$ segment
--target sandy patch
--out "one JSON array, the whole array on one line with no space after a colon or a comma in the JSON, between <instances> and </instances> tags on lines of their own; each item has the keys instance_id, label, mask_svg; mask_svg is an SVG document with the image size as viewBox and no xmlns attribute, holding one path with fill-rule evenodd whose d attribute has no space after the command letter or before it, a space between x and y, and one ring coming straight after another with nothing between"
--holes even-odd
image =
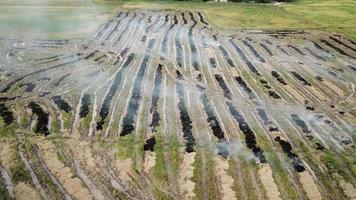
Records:
<instances>
[{"instance_id":1,"label":"sandy patch","mask_svg":"<svg viewBox=\"0 0 356 200\"><path fill-rule=\"evenodd\" d=\"M56 153L55 146L50 142L45 140L41 140L43 141L37 143L40 149L43 156L43 159L46 164L53 175L56 176L59 181L63 186L63 188L67 191L69 195L76 199L86 200L87 199L92 199L92 196L86 187L83 186L83 184L79 178L78 178L74 176L76 175L71 172L70 168L66 167L63 163L59 161Z\"/></svg>"},{"instance_id":2,"label":"sandy patch","mask_svg":"<svg viewBox=\"0 0 356 200\"><path fill-rule=\"evenodd\" d=\"M339 185L343 190L348 199L352 200L356 200L356 190L353 186L353 185L349 183L342 179L339 181Z\"/></svg>"},{"instance_id":3,"label":"sandy patch","mask_svg":"<svg viewBox=\"0 0 356 200\"><path fill-rule=\"evenodd\" d=\"M232 189L234 180L233 179L230 175L228 175L227 171L229 167L229 165L228 160L223 159L219 156L215 156L214 160L215 162L215 167L214 169L217 176L220 182L221 188L222 198L223 200L227 200L236 199L235 193Z\"/></svg>"},{"instance_id":4,"label":"sandy patch","mask_svg":"<svg viewBox=\"0 0 356 200\"><path fill-rule=\"evenodd\" d=\"M348 112L346 112L342 117L346 120L351 124L356 124L356 118Z\"/></svg>"},{"instance_id":5,"label":"sandy patch","mask_svg":"<svg viewBox=\"0 0 356 200\"><path fill-rule=\"evenodd\" d=\"M209 58L215 58L213 50L209 48L206 49L206 54L208 57Z\"/></svg>"},{"instance_id":6,"label":"sandy patch","mask_svg":"<svg viewBox=\"0 0 356 200\"><path fill-rule=\"evenodd\" d=\"M90 191L95 200L105 200L105 198L101 193L101 191L96 188L95 185L89 178L85 173L80 167L80 162L78 160L74 160L74 164L76 171L77 174L85 184Z\"/></svg>"},{"instance_id":7,"label":"sandy patch","mask_svg":"<svg viewBox=\"0 0 356 200\"><path fill-rule=\"evenodd\" d=\"M75 151L75 153L86 166L90 168L94 168L96 167L95 162L95 160L90 147L91 147L91 144L89 142L85 141L76 140L72 140L72 147L74 147ZM78 136L77 134L76 137Z\"/></svg>"},{"instance_id":8,"label":"sandy patch","mask_svg":"<svg viewBox=\"0 0 356 200\"><path fill-rule=\"evenodd\" d=\"M41 197L39 193L33 188L29 185L23 182L21 182L17 184L14 189L15 197L15 199L20 200L41 200Z\"/></svg>"},{"instance_id":9,"label":"sandy patch","mask_svg":"<svg viewBox=\"0 0 356 200\"><path fill-rule=\"evenodd\" d=\"M303 100L307 99L297 91L294 89L289 85L285 85L284 87L290 95L292 95L295 99L296 97L297 101L301 103L305 101Z\"/></svg>"},{"instance_id":10,"label":"sandy patch","mask_svg":"<svg viewBox=\"0 0 356 200\"><path fill-rule=\"evenodd\" d=\"M132 161L131 159L119 160L117 159L115 162L115 166L117 170L119 173L119 178L125 182L129 182L131 179L129 175L131 172L132 165Z\"/></svg>"},{"instance_id":11,"label":"sandy patch","mask_svg":"<svg viewBox=\"0 0 356 200\"><path fill-rule=\"evenodd\" d=\"M322 199L320 191L319 191L317 186L313 178L308 171L303 171L305 172L298 173L300 178L300 182L302 186L302 187L306 193L307 197L311 200L320 200Z\"/></svg>"},{"instance_id":12,"label":"sandy patch","mask_svg":"<svg viewBox=\"0 0 356 200\"><path fill-rule=\"evenodd\" d=\"M341 89L336 85L330 81L325 79L324 79L323 83L330 89L334 92L340 97L343 97L345 94L344 90Z\"/></svg>"},{"instance_id":13,"label":"sandy patch","mask_svg":"<svg viewBox=\"0 0 356 200\"><path fill-rule=\"evenodd\" d=\"M0 143L0 161L4 168L8 170L11 169L12 163L13 165L13 160L12 156L14 152L14 149L11 148L12 144L12 140L3 139Z\"/></svg>"},{"instance_id":14,"label":"sandy patch","mask_svg":"<svg viewBox=\"0 0 356 200\"><path fill-rule=\"evenodd\" d=\"M259 177L266 191L266 194L269 200L281 200L280 193L276 184L274 181L272 174L272 171L269 165L267 164L262 164L258 172Z\"/></svg>"},{"instance_id":15,"label":"sandy patch","mask_svg":"<svg viewBox=\"0 0 356 200\"><path fill-rule=\"evenodd\" d=\"M356 190L353 185L347 182L343 179L343 177L336 173L333 174L334 179L336 179L339 185L345 194L348 199L352 200L356 200Z\"/></svg>"},{"instance_id":16,"label":"sandy patch","mask_svg":"<svg viewBox=\"0 0 356 200\"><path fill-rule=\"evenodd\" d=\"M147 174L149 174L150 170L155 166L156 162L156 153L154 152L149 151L145 153L145 155L146 153L144 162L143 171Z\"/></svg>"},{"instance_id":17,"label":"sandy patch","mask_svg":"<svg viewBox=\"0 0 356 200\"><path fill-rule=\"evenodd\" d=\"M310 92L311 93L315 96L321 101L328 101L328 98L323 94L318 90L320 89L318 89L313 86L309 87L308 88Z\"/></svg>"},{"instance_id":18,"label":"sandy patch","mask_svg":"<svg viewBox=\"0 0 356 200\"><path fill-rule=\"evenodd\" d=\"M183 197L183 199L194 199L195 195L194 191L195 187L195 183L192 180L194 173L194 164L196 153L194 152L190 153L185 153L183 157L182 163L180 167L179 184L180 185Z\"/></svg>"}]
</instances>

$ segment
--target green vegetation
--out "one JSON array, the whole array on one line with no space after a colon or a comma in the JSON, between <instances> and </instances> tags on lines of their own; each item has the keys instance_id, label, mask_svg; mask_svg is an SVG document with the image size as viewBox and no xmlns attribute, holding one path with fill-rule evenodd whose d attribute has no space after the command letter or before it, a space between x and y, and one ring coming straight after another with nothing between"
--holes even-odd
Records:
<instances>
[{"instance_id":1,"label":"green vegetation","mask_svg":"<svg viewBox=\"0 0 356 200\"><path fill-rule=\"evenodd\" d=\"M324 164L327 168L328 167L326 163L326 166L323 160L324 160L325 153L330 155L331 154L327 151L317 153L318 155L315 154L314 150L307 146L301 141L300 140L298 145L300 149L298 153L308 164L315 174L319 179L320 183L325 190L326 191L328 191L323 194L327 195L328 199L344 199L343 193L341 188L337 185L337 183L334 179L330 179L331 176L333 176L333 172L328 169L327 171L321 171L320 168L320 164ZM337 164L335 163L339 162L334 159L331 159L330 162L334 164L331 165Z\"/></svg>"},{"instance_id":2,"label":"green vegetation","mask_svg":"<svg viewBox=\"0 0 356 200\"><path fill-rule=\"evenodd\" d=\"M319 29L339 32L345 34L354 38L356 38L356 27L355 23L356 17L356 1L352 0L299 0L298 2L284 5L283 8L289 13L296 16L301 18L305 21L309 21L316 25L313 27L309 27Z\"/></svg>"},{"instance_id":3,"label":"green vegetation","mask_svg":"<svg viewBox=\"0 0 356 200\"><path fill-rule=\"evenodd\" d=\"M153 169L153 174L154 178L152 187L153 187L154 194L157 199L170 199L169 195L164 191L169 191L169 183L165 160L164 150L164 144L163 135L161 134L156 134L155 139L156 137L155 153L156 151L156 161L155 165Z\"/></svg>"},{"instance_id":4,"label":"green vegetation","mask_svg":"<svg viewBox=\"0 0 356 200\"><path fill-rule=\"evenodd\" d=\"M167 139L168 144L166 144L168 148L168 151L167 151L172 163L172 166L175 174L177 174L179 171L180 166L181 162L181 158L179 153L179 149L182 147L183 147L179 142L177 136L178 135L171 135L170 137L169 135L168 141Z\"/></svg>"},{"instance_id":5,"label":"green vegetation","mask_svg":"<svg viewBox=\"0 0 356 200\"><path fill-rule=\"evenodd\" d=\"M235 194L237 199L244 199L244 194L243 196L244 189L242 185L240 184L242 180L235 174L238 172L237 164L237 160L235 159L229 159L229 166L228 171L227 171L230 176L234 178L233 186L232 188Z\"/></svg>"},{"instance_id":6,"label":"green vegetation","mask_svg":"<svg viewBox=\"0 0 356 200\"><path fill-rule=\"evenodd\" d=\"M321 156L321 161L324 163L327 168L333 172L337 172L340 168L340 166L337 160L334 158L335 156L329 153L324 153L322 157Z\"/></svg>"},{"instance_id":7,"label":"green vegetation","mask_svg":"<svg viewBox=\"0 0 356 200\"><path fill-rule=\"evenodd\" d=\"M123 4L122 8L171 9L183 9L198 10L202 11L211 23L219 28L234 31L244 29L295 29L299 30L304 29L312 29L328 31L334 31L342 33L352 37L356 37L356 27L354 23L356 19L356 2L351 0L325 0L321 1L309 0L301 0L291 3L285 3L280 5L266 4L245 3L241 4L237 3L221 3L209 2L205 3L197 2L154 2L132 1Z\"/></svg>"},{"instance_id":8,"label":"green vegetation","mask_svg":"<svg viewBox=\"0 0 356 200\"><path fill-rule=\"evenodd\" d=\"M351 155L347 156L346 157L347 162L346 163L347 165L350 169L352 174L356 174L356 159L354 155L355 155L353 150L353 153Z\"/></svg>"},{"instance_id":9,"label":"green vegetation","mask_svg":"<svg viewBox=\"0 0 356 200\"><path fill-rule=\"evenodd\" d=\"M51 123L51 135L56 134L56 135L59 134L60 130L60 125L58 121L54 119L53 119Z\"/></svg>"},{"instance_id":10,"label":"green vegetation","mask_svg":"<svg viewBox=\"0 0 356 200\"><path fill-rule=\"evenodd\" d=\"M251 200L258 199L258 198L255 186L253 182L252 181L252 173L256 173L257 169L257 167L256 160L254 159L247 158L243 156L238 156L238 160L240 161L240 169L244 175L243 176L243 180L245 191L247 195L247 199Z\"/></svg>"},{"instance_id":11,"label":"green vegetation","mask_svg":"<svg viewBox=\"0 0 356 200\"><path fill-rule=\"evenodd\" d=\"M117 141L116 144L118 150L117 153L118 158L123 159L131 158L133 153L134 140L135 139L133 134L130 134L125 136L117 138L116 141Z\"/></svg>"},{"instance_id":12,"label":"green vegetation","mask_svg":"<svg viewBox=\"0 0 356 200\"><path fill-rule=\"evenodd\" d=\"M273 177L276 183L283 198L284 199L297 199L301 197L298 194L298 192L289 179L289 177L285 168L282 162L286 162L287 161L281 161L277 154L275 150L274 150L270 148L265 152L268 161L273 171Z\"/></svg>"},{"instance_id":13,"label":"green vegetation","mask_svg":"<svg viewBox=\"0 0 356 200\"><path fill-rule=\"evenodd\" d=\"M26 128L25 127L29 126L30 121L29 120L26 116L27 115L21 115L20 118L20 127Z\"/></svg>"},{"instance_id":14,"label":"green vegetation","mask_svg":"<svg viewBox=\"0 0 356 200\"><path fill-rule=\"evenodd\" d=\"M4 182L1 178L0 180L0 197L2 197L2 199L11 199L11 197L9 195L8 191Z\"/></svg>"},{"instance_id":15,"label":"green vegetation","mask_svg":"<svg viewBox=\"0 0 356 200\"><path fill-rule=\"evenodd\" d=\"M41 185L45 187L47 192L51 199L59 199L61 198L60 193L57 187L52 181L47 173L44 171L40 162L36 155L34 146L30 141L30 139L26 139L24 143L24 149L26 153L28 158L31 162L35 173Z\"/></svg>"},{"instance_id":16,"label":"green vegetation","mask_svg":"<svg viewBox=\"0 0 356 200\"><path fill-rule=\"evenodd\" d=\"M156 140L156 144L154 148L156 155L156 162L154 167L152 170L153 183L152 186L154 194L157 199L172 199L172 193L172 188L170 188L169 177L169 173L174 176L174 179L178 178L181 161L181 158L179 153L179 149L181 149L181 145L176 135L174 134L167 136L167 138L164 138L163 127L159 126L156 130L157 130L154 136ZM167 165L171 169L167 171Z\"/></svg>"},{"instance_id":17,"label":"green vegetation","mask_svg":"<svg viewBox=\"0 0 356 200\"><path fill-rule=\"evenodd\" d=\"M2 126L0 123L0 137L10 137L15 135L15 132L16 126L14 122L13 124L9 125Z\"/></svg>"},{"instance_id":18,"label":"green vegetation","mask_svg":"<svg viewBox=\"0 0 356 200\"><path fill-rule=\"evenodd\" d=\"M204 189L202 186L203 186L203 180L202 173L203 169L202 156L200 152L201 151L197 151L195 158L194 167L194 174L193 181L196 183L195 187L194 192L196 195L196 199L203 199L203 195Z\"/></svg>"},{"instance_id":19,"label":"green vegetation","mask_svg":"<svg viewBox=\"0 0 356 200\"><path fill-rule=\"evenodd\" d=\"M339 161L335 155L327 151L324 151L320 158L324 165L330 170L330 174L334 173L338 173L344 176L345 179L348 179L349 177L348 172L343 169L345 169L344 165L349 163L341 163L341 161ZM353 179L349 180L352 181L352 180Z\"/></svg>"},{"instance_id":20,"label":"green vegetation","mask_svg":"<svg viewBox=\"0 0 356 200\"><path fill-rule=\"evenodd\" d=\"M196 184L195 187L194 192L196 195L196 199L205 199L206 196L209 199L219 199L220 194L219 191L218 180L214 172L214 168L215 164L213 158L213 153L209 147L205 148L202 148L196 152L195 160L194 165L194 173L193 180ZM206 170L206 174L202 175L204 170Z\"/></svg>"},{"instance_id":21,"label":"green vegetation","mask_svg":"<svg viewBox=\"0 0 356 200\"><path fill-rule=\"evenodd\" d=\"M64 120L63 125L65 129L70 129L72 124L72 115L73 114L69 113L62 112L63 120L63 122Z\"/></svg>"},{"instance_id":22,"label":"green vegetation","mask_svg":"<svg viewBox=\"0 0 356 200\"><path fill-rule=\"evenodd\" d=\"M11 180L15 183L24 182L28 184L32 184L32 182L31 177L24 164L21 160L20 156L19 154L15 154L14 157L14 164L11 168L10 170L11 174Z\"/></svg>"},{"instance_id":23,"label":"green vegetation","mask_svg":"<svg viewBox=\"0 0 356 200\"><path fill-rule=\"evenodd\" d=\"M87 130L89 130L91 121L92 119L92 114L91 116L92 109L90 109L88 115L82 119L81 120L77 129L81 135L83 135L87 134ZM113 130L117 130L117 124L114 123L113 128Z\"/></svg>"}]
</instances>

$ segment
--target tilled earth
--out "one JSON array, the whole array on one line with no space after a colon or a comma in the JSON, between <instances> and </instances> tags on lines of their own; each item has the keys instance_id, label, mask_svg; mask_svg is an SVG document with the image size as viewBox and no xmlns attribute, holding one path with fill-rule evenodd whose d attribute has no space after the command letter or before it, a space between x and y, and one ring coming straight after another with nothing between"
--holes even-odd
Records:
<instances>
[{"instance_id":1,"label":"tilled earth","mask_svg":"<svg viewBox=\"0 0 356 200\"><path fill-rule=\"evenodd\" d=\"M28 40L2 39L0 53L0 115L2 119L2 135L0 143L1 199L219 199L356 199L356 170L355 146L356 104L355 94L356 72L356 42L342 36L320 32L288 31L242 31L229 35L213 28L200 12L160 10L127 10L118 12L91 37L84 41L72 40Z\"/></svg>"}]
</instances>

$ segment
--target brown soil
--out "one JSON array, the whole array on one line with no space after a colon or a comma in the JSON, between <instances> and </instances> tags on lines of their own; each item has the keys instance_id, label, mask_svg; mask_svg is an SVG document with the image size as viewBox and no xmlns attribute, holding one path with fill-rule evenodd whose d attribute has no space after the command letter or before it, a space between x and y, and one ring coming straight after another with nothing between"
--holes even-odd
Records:
<instances>
[{"instance_id":1,"label":"brown soil","mask_svg":"<svg viewBox=\"0 0 356 200\"><path fill-rule=\"evenodd\" d=\"M146 152L144 164L143 169L146 174L149 174L150 170L155 166L156 162L156 153L154 152L148 151L150 152Z\"/></svg>"},{"instance_id":2,"label":"brown soil","mask_svg":"<svg viewBox=\"0 0 356 200\"><path fill-rule=\"evenodd\" d=\"M21 182L17 184L14 189L15 197L15 199L20 200L41 200L41 197L39 193L33 188L29 185L23 182Z\"/></svg>"},{"instance_id":3,"label":"brown soil","mask_svg":"<svg viewBox=\"0 0 356 200\"><path fill-rule=\"evenodd\" d=\"M12 155L14 154L14 149L11 148L13 140L4 138L5 139L1 139L0 144L0 163L3 165L5 169L9 170L13 164L13 159Z\"/></svg>"},{"instance_id":4,"label":"brown soil","mask_svg":"<svg viewBox=\"0 0 356 200\"><path fill-rule=\"evenodd\" d=\"M185 153L182 161L179 180L180 185L184 200L185 199L194 199L195 195L194 191L195 187L195 183L192 180L194 173L194 168L193 163L194 165L195 157L196 153L194 152L190 153Z\"/></svg>"},{"instance_id":5,"label":"brown soil","mask_svg":"<svg viewBox=\"0 0 356 200\"><path fill-rule=\"evenodd\" d=\"M235 193L232 189L234 180L233 179L227 172L229 167L229 163L228 160L223 159L219 156L217 156L214 158L215 162L215 172L220 181L222 197L223 200L227 200L236 199Z\"/></svg>"},{"instance_id":6,"label":"brown soil","mask_svg":"<svg viewBox=\"0 0 356 200\"><path fill-rule=\"evenodd\" d=\"M129 175L130 173L131 175L132 161L131 159L126 159L124 160L116 160L115 164L116 164L115 166L119 174L119 178L125 182L127 183L130 182L131 179Z\"/></svg>"},{"instance_id":7,"label":"brown soil","mask_svg":"<svg viewBox=\"0 0 356 200\"><path fill-rule=\"evenodd\" d=\"M339 184L340 186L343 190L348 199L352 200L356 200L356 190L353 186L353 185L349 183L342 179L342 180L339 181Z\"/></svg>"},{"instance_id":8,"label":"brown soil","mask_svg":"<svg viewBox=\"0 0 356 200\"><path fill-rule=\"evenodd\" d=\"M266 196L267 194L268 199L273 200L281 200L280 193L276 184L274 181L271 168L270 167L268 164L262 164L258 172L259 177L266 191Z\"/></svg>"},{"instance_id":9,"label":"brown soil","mask_svg":"<svg viewBox=\"0 0 356 200\"><path fill-rule=\"evenodd\" d=\"M306 196L311 200L320 200L322 199L320 191L319 191L317 186L313 178L308 171L305 171L300 173L299 172L300 182L302 186L302 187L306 193Z\"/></svg>"}]
</instances>

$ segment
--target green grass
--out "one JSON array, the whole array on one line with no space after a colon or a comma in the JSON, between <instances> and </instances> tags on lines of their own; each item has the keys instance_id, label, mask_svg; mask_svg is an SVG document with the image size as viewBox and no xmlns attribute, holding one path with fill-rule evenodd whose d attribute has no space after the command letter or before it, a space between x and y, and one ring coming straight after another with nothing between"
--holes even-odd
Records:
<instances>
[{"instance_id":1,"label":"green grass","mask_svg":"<svg viewBox=\"0 0 356 200\"><path fill-rule=\"evenodd\" d=\"M15 123L14 123L10 125L6 125L2 126L0 123L0 137L10 137L15 135L15 131L16 127Z\"/></svg>"},{"instance_id":2,"label":"green grass","mask_svg":"<svg viewBox=\"0 0 356 200\"><path fill-rule=\"evenodd\" d=\"M282 199L296 199L300 198L296 189L293 185L290 179L285 165L287 165L291 166L291 162L288 157L279 157L277 152L277 148L273 148L263 132L259 125L255 124L254 124L250 127L252 127L256 134L256 139L257 137L258 144L264 151L267 161L270 165L270 166L273 171L273 175L274 181L279 189ZM252 168L250 165L249 167L245 167L248 168ZM254 164L256 163L251 163Z\"/></svg>"},{"instance_id":3,"label":"green grass","mask_svg":"<svg viewBox=\"0 0 356 200\"><path fill-rule=\"evenodd\" d=\"M151 172L152 178L153 176L152 186L151 186L156 199L172 199L172 194L173 192L171 187L170 189L169 179L169 175L167 169L167 165L171 169L170 173L174 176L174 180L178 178L181 161L181 159L179 151L182 147L176 135L174 134L167 136L164 135L163 126L158 126L154 135L156 140L156 144L154 148L154 152L156 153L156 162Z\"/></svg>"},{"instance_id":4,"label":"green grass","mask_svg":"<svg viewBox=\"0 0 356 200\"><path fill-rule=\"evenodd\" d=\"M355 22L356 18L356 1L352 0L318 0L320 1L312 0L301 0L296 3L285 5L283 7L287 12L302 18L307 21L311 21L315 24L317 28L324 30L328 30L343 33L356 39L356 26Z\"/></svg>"},{"instance_id":5,"label":"green grass","mask_svg":"<svg viewBox=\"0 0 356 200\"><path fill-rule=\"evenodd\" d=\"M24 182L30 184L32 184L32 180L30 175L25 166L23 162L22 162L19 154L16 154L14 157L14 163L15 163L11 168L10 170L11 174L11 179L15 184L20 182Z\"/></svg>"},{"instance_id":6,"label":"green grass","mask_svg":"<svg viewBox=\"0 0 356 200\"><path fill-rule=\"evenodd\" d=\"M294 188L292 183L290 182L289 177L284 166L282 165L284 165L286 161L284 160L281 161L278 157L277 153L273 150L271 148L266 151L266 156L271 167L273 171L273 176L283 199L298 199L299 195L298 196L298 191Z\"/></svg>"},{"instance_id":7,"label":"green grass","mask_svg":"<svg viewBox=\"0 0 356 200\"><path fill-rule=\"evenodd\" d=\"M239 184L241 180L236 174L237 170L238 172L237 164L237 160L235 159L229 159L229 166L228 171L227 171L230 176L233 177L234 181L233 182L233 186L232 188L235 194L237 199L242 199L244 198L243 194L244 188Z\"/></svg>"},{"instance_id":8,"label":"green grass","mask_svg":"<svg viewBox=\"0 0 356 200\"><path fill-rule=\"evenodd\" d=\"M350 0L341 0L337 1L333 0L300 0L293 3L287 3L277 6L270 4L238 3L220 3L210 2L206 3L198 2L182 2L132 1L123 3L123 8L160 9L180 9L198 10L202 11L211 23L215 26L221 29L234 31L244 29L308 29L312 29L330 31L334 31L356 38L356 27L355 23L356 17L356 1Z\"/></svg>"},{"instance_id":9,"label":"green grass","mask_svg":"<svg viewBox=\"0 0 356 200\"><path fill-rule=\"evenodd\" d=\"M117 138L116 141L117 139L116 145L118 150L117 153L118 158L123 159L125 159L132 158L134 142L135 139L133 134L130 134L125 136Z\"/></svg>"},{"instance_id":10,"label":"green grass","mask_svg":"<svg viewBox=\"0 0 356 200\"><path fill-rule=\"evenodd\" d=\"M70 113L62 112L63 120L64 120L63 125L65 129L70 129L72 124L72 113Z\"/></svg>"},{"instance_id":11,"label":"green grass","mask_svg":"<svg viewBox=\"0 0 356 200\"><path fill-rule=\"evenodd\" d=\"M176 135L170 135L167 141L169 143L165 145L168 147L168 153L170 157L172 163L172 167L174 171L174 172L176 175L179 171L180 166L182 158L180 156L179 148L180 150L183 146L180 144Z\"/></svg>"},{"instance_id":12,"label":"green grass","mask_svg":"<svg viewBox=\"0 0 356 200\"><path fill-rule=\"evenodd\" d=\"M194 173L193 180L196 184L195 187L194 192L196 195L195 199L199 199L197 200L204 199L205 196L209 199L219 199L220 195L219 190L219 184L218 179L215 174L214 169L215 164L213 158L213 153L209 147L203 149L201 149L196 152L195 160L194 165ZM202 156L205 156L206 162L207 163L202 163ZM203 170L206 170L206 176L204 179L203 174ZM202 155L202 154L204 150L204 155Z\"/></svg>"},{"instance_id":13,"label":"green grass","mask_svg":"<svg viewBox=\"0 0 356 200\"><path fill-rule=\"evenodd\" d=\"M203 199L203 197L202 193L204 189L202 186L203 179L202 175L203 165L201 158L201 154L200 151L197 151L195 158L194 165L194 172L193 181L194 181L196 185L195 186L194 192L196 195L196 199Z\"/></svg>"},{"instance_id":14,"label":"green grass","mask_svg":"<svg viewBox=\"0 0 356 200\"><path fill-rule=\"evenodd\" d=\"M24 128L28 126L30 122L28 118L24 115L21 115L20 118L20 127L23 127Z\"/></svg>"},{"instance_id":15,"label":"green grass","mask_svg":"<svg viewBox=\"0 0 356 200\"><path fill-rule=\"evenodd\" d=\"M60 133L60 125L58 121L53 119L52 118L51 127L51 134L56 134L56 135Z\"/></svg>"},{"instance_id":16,"label":"green grass","mask_svg":"<svg viewBox=\"0 0 356 200\"><path fill-rule=\"evenodd\" d=\"M43 169L42 166L36 156L33 144L31 143L29 139L25 139L27 140L24 143L24 149L27 155L27 158L31 161L32 165L32 166L41 185L43 185L46 189L47 193L51 199L59 199L61 198L60 193L57 187L52 181L48 175Z\"/></svg>"},{"instance_id":17,"label":"green grass","mask_svg":"<svg viewBox=\"0 0 356 200\"><path fill-rule=\"evenodd\" d=\"M331 154L328 150L323 150L325 151L317 154L310 148L303 143L300 140L298 145L300 149L297 153L303 160L307 162L310 167L318 178L321 186L325 192L324 193L327 197L327 199L343 199L345 198L341 188L337 184L334 178L330 179L336 171L332 171L334 167L340 167L339 171L344 171L339 175L345 176L344 173L348 170L344 170L343 166L340 166L340 161L336 160L336 156ZM320 164L326 166L322 172L319 168ZM347 175L345 179L346 181L353 181L346 178L351 177Z\"/></svg>"},{"instance_id":18,"label":"green grass","mask_svg":"<svg viewBox=\"0 0 356 200\"><path fill-rule=\"evenodd\" d=\"M91 112L92 114L92 108L91 110L90 108L89 113L85 118L81 119L80 123L77 129L78 131L81 135L85 135L87 132L87 130L89 130L92 117ZM116 130L118 129L117 124L114 123L112 128L114 129L112 130Z\"/></svg>"},{"instance_id":19,"label":"green grass","mask_svg":"<svg viewBox=\"0 0 356 200\"><path fill-rule=\"evenodd\" d=\"M2 199L11 199L11 197L10 197L4 181L2 180L0 180L0 197L2 197Z\"/></svg>"},{"instance_id":20,"label":"green grass","mask_svg":"<svg viewBox=\"0 0 356 200\"><path fill-rule=\"evenodd\" d=\"M351 168L353 164L352 165L352 161L348 161L344 159L342 161L340 160L341 156L342 155L338 155L338 157L335 156L335 154L325 150L321 156L321 158L320 158L323 164L330 170L330 174L334 173L338 173L342 175L347 180L351 182L353 180L351 179L350 179L348 171L344 170L346 165L347 168Z\"/></svg>"},{"instance_id":21,"label":"green grass","mask_svg":"<svg viewBox=\"0 0 356 200\"><path fill-rule=\"evenodd\" d=\"M154 168L153 167L152 173L154 177L153 184L153 190L154 194L157 199L170 199L170 197L164 192L162 191L169 191L169 187L166 187L169 185L168 174L167 174L164 151L164 139L162 134L156 134L155 139L156 137L155 153L156 151L156 162Z\"/></svg>"}]
</instances>

